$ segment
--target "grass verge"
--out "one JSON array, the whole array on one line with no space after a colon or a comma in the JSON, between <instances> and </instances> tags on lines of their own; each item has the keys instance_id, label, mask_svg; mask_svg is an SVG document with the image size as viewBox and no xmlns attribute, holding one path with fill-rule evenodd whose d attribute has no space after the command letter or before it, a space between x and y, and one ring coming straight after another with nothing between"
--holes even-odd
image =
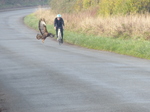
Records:
<instances>
[{"instance_id":1,"label":"grass verge","mask_svg":"<svg viewBox=\"0 0 150 112\"><path fill-rule=\"evenodd\" d=\"M96 36L92 35L88 35L83 33L79 33L71 31L65 30L64 33L64 41L68 42L69 43L84 47L92 49L108 51L117 53L121 54L128 55L132 56L146 59L150 59L150 41L140 40L129 39L113 38ZM38 30L38 18L33 14L31 14L27 16L24 18L25 25L26 24L31 27L37 30ZM53 27L53 25L47 25L48 32L55 33L55 31Z\"/></svg>"}]
</instances>

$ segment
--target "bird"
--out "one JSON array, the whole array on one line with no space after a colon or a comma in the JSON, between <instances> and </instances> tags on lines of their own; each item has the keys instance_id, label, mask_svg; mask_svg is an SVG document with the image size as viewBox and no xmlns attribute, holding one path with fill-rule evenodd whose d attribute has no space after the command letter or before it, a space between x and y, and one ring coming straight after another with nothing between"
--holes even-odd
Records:
<instances>
[{"instance_id":1,"label":"bird","mask_svg":"<svg viewBox=\"0 0 150 112\"><path fill-rule=\"evenodd\" d=\"M54 37L55 35L51 33L50 34L47 30L46 23L44 18L41 18L39 21L38 27L41 34L37 34L36 37L38 40L42 39L43 44L45 40L47 37Z\"/></svg>"}]
</instances>

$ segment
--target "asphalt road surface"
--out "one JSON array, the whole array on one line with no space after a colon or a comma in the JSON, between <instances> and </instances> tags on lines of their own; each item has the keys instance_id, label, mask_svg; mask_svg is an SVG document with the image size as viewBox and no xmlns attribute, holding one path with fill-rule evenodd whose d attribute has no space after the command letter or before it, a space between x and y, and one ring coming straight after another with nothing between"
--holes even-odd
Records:
<instances>
[{"instance_id":1,"label":"asphalt road surface","mask_svg":"<svg viewBox=\"0 0 150 112\"><path fill-rule=\"evenodd\" d=\"M27 27L23 24L22 19L25 15L29 14L35 11L35 9L26 9L22 10L19 10L3 12L0 12L0 95L3 99L3 104L5 107L4 111L11 112L150 112L150 61L142 59L101 51L92 50L71 45L65 44L59 46L58 42L51 38L46 39L44 44L40 41L35 39L35 37L38 32L31 29Z\"/></svg>"}]
</instances>

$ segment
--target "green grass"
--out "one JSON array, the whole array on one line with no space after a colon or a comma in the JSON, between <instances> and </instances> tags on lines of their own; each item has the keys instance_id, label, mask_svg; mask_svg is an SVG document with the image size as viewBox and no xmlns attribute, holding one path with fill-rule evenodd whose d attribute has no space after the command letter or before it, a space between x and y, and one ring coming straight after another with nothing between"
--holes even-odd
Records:
<instances>
[{"instance_id":1,"label":"green grass","mask_svg":"<svg viewBox=\"0 0 150 112\"><path fill-rule=\"evenodd\" d=\"M141 40L127 39L113 38L107 37L103 37L91 35L88 35L70 31L68 30L64 30L64 41L69 43L84 47L91 49L101 50L106 51L114 52L119 54L123 54L132 56L146 59L150 59L150 41ZM26 24L31 27L37 30L38 30L38 19L33 15L35 14L31 14L27 16L24 19L25 24ZM55 33L55 31L53 27L53 25L48 25L47 28L49 32L54 33Z\"/></svg>"}]
</instances>

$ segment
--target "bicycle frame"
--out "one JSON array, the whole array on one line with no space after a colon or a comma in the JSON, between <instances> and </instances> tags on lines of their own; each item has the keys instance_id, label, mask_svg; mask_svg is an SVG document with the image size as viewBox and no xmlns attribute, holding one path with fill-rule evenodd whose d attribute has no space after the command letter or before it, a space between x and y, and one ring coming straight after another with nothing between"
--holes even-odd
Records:
<instances>
[{"instance_id":1,"label":"bicycle frame","mask_svg":"<svg viewBox=\"0 0 150 112\"><path fill-rule=\"evenodd\" d=\"M62 43L62 39L61 30L62 29L58 28L58 39L57 39L60 45Z\"/></svg>"}]
</instances>

